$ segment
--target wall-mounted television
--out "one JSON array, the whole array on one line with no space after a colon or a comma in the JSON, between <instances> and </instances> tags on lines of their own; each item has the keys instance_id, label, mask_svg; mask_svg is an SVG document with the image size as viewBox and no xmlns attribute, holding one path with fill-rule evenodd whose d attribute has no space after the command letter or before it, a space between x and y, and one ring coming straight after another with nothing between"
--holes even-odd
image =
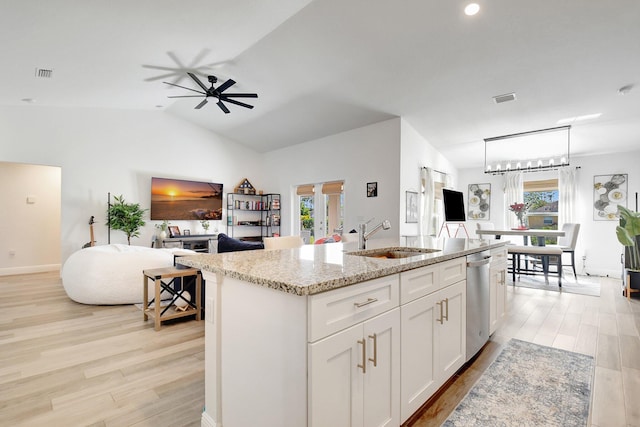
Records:
<instances>
[{"instance_id":1,"label":"wall-mounted television","mask_svg":"<svg viewBox=\"0 0 640 427\"><path fill-rule=\"evenodd\" d=\"M151 188L151 199L150 220L222 220L223 184L195 181L160 178L152 177Z\"/></svg>"},{"instance_id":2,"label":"wall-mounted television","mask_svg":"<svg viewBox=\"0 0 640 427\"><path fill-rule=\"evenodd\" d=\"M443 198L445 217L445 221L450 222L463 222L466 220L465 213L463 198L463 193L455 190L443 189Z\"/></svg>"}]
</instances>

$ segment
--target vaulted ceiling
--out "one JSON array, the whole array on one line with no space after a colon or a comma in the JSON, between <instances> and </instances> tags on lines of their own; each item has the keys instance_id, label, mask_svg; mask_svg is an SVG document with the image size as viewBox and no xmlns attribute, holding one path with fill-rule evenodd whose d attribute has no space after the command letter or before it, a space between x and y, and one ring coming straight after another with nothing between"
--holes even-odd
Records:
<instances>
[{"instance_id":1,"label":"vaulted ceiling","mask_svg":"<svg viewBox=\"0 0 640 427\"><path fill-rule=\"evenodd\" d=\"M557 126L558 120L598 113L598 118L572 122L571 146L572 156L634 150L640 139L640 2L636 0L540 0L533 3L509 0L475 0L482 7L475 17L462 13L467 2L458 0L279 0L267 1L173 0L102 1L70 0L14 0L3 3L0 15L0 53L3 65L0 71L0 104L13 106L110 108L154 110L159 109L264 152L400 116L460 168L482 166L484 153L483 138ZM196 72L206 83L206 75L215 74L221 82L234 78L233 92L257 92L259 99L243 100L256 106L251 110L228 104L231 114L225 114L212 102L197 110L199 98L168 99L167 95L181 95L188 91L162 84L166 81L197 89L185 72ZM516 101L496 104L491 97L516 92ZM36 69L53 70L49 78L36 77ZM637 85L623 96L617 91L627 85Z\"/></svg>"}]
</instances>

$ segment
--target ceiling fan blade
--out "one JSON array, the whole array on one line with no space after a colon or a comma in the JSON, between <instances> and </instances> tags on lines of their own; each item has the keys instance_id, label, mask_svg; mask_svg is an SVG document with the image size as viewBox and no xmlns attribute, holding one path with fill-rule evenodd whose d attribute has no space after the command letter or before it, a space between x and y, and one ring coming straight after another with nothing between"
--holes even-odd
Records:
<instances>
[{"instance_id":1,"label":"ceiling fan blade","mask_svg":"<svg viewBox=\"0 0 640 427\"><path fill-rule=\"evenodd\" d=\"M258 95L254 93L226 93L221 96L228 97L235 97L254 98L258 98Z\"/></svg>"},{"instance_id":2,"label":"ceiling fan blade","mask_svg":"<svg viewBox=\"0 0 640 427\"><path fill-rule=\"evenodd\" d=\"M254 108L254 106L244 103L237 101L232 99L222 98L225 102L228 102L237 105L247 108L252 109Z\"/></svg>"},{"instance_id":3,"label":"ceiling fan blade","mask_svg":"<svg viewBox=\"0 0 640 427\"><path fill-rule=\"evenodd\" d=\"M198 78L196 75L190 72L187 72L187 73L202 89L206 92L208 89Z\"/></svg>"},{"instance_id":4,"label":"ceiling fan blade","mask_svg":"<svg viewBox=\"0 0 640 427\"><path fill-rule=\"evenodd\" d=\"M186 87L172 83L168 82L162 82L165 84L178 87L184 89L196 92L201 94L206 95L206 90L205 88L205 92L201 92L201 91Z\"/></svg>"},{"instance_id":5,"label":"ceiling fan blade","mask_svg":"<svg viewBox=\"0 0 640 427\"><path fill-rule=\"evenodd\" d=\"M235 80L229 79L226 81L217 88L216 91L219 93L221 93L227 89L232 86L237 82L233 81Z\"/></svg>"},{"instance_id":6,"label":"ceiling fan blade","mask_svg":"<svg viewBox=\"0 0 640 427\"><path fill-rule=\"evenodd\" d=\"M226 114L230 113L230 110L223 104L221 100L217 102L217 104L224 113Z\"/></svg>"},{"instance_id":7,"label":"ceiling fan blade","mask_svg":"<svg viewBox=\"0 0 640 427\"><path fill-rule=\"evenodd\" d=\"M208 103L208 101L206 97L205 99L196 106L195 109L199 109L201 108Z\"/></svg>"},{"instance_id":8,"label":"ceiling fan blade","mask_svg":"<svg viewBox=\"0 0 640 427\"><path fill-rule=\"evenodd\" d=\"M195 97L200 98L203 96L201 95L180 95L176 96L168 96L168 98L180 98Z\"/></svg>"}]
</instances>

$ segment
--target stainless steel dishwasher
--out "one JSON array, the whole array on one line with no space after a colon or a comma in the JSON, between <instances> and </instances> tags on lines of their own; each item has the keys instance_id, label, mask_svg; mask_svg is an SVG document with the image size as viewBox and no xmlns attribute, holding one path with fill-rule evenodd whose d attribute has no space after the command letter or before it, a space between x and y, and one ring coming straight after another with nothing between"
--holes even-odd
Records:
<instances>
[{"instance_id":1,"label":"stainless steel dishwasher","mask_svg":"<svg viewBox=\"0 0 640 427\"><path fill-rule=\"evenodd\" d=\"M466 361L470 360L484 345L488 340L489 336L490 320L489 308L490 302L490 279L489 266L491 259L490 251L481 251L467 256L466 309Z\"/></svg>"}]
</instances>

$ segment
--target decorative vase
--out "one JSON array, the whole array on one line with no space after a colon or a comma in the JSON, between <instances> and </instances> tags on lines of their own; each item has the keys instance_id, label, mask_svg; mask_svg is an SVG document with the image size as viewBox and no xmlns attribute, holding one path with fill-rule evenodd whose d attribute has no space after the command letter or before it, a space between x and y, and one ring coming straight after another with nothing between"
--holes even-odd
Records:
<instances>
[{"instance_id":1,"label":"decorative vase","mask_svg":"<svg viewBox=\"0 0 640 427\"><path fill-rule=\"evenodd\" d=\"M161 230L159 233L159 239L162 240L166 239L167 237L167 232L165 230Z\"/></svg>"},{"instance_id":2,"label":"decorative vase","mask_svg":"<svg viewBox=\"0 0 640 427\"><path fill-rule=\"evenodd\" d=\"M523 215L519 215L518 218L518 228L522 230L524 230L528 229L527 218Z\"/></svg>"}]
</instances>

